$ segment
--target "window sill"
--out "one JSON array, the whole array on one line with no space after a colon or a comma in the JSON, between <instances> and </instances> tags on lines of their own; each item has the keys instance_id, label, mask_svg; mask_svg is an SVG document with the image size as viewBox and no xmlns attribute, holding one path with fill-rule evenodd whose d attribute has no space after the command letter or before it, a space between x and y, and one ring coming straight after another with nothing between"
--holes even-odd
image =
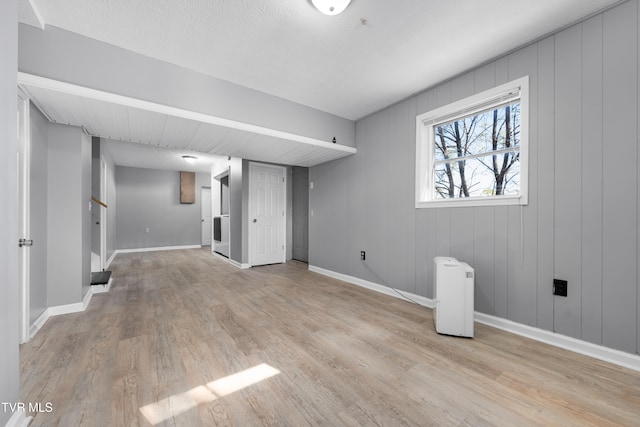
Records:
<instances>
[{"instance_id":1,"label":"window sill","mask_svg":"<svg viewBox=\"0 0 640 427\"><path fill-rule=\"evenodd\" d=\"M527 201L523 197L519 196L520 197L495 197L489 198L449 199L445 199L429 201L422 201L416 202L415 207L416 209L425 208L440 208L463 207L497 206L514 205L526 205Z\"/></svg>"}]
</instances>

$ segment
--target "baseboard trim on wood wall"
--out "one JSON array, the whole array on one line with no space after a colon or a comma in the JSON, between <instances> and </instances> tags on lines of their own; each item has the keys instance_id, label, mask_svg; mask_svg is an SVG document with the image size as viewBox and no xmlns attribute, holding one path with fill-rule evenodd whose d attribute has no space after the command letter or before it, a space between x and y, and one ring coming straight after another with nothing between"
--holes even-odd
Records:
<instances>
[{"instance_id":1,"label":"baseboard trim on wood wall","mask_svg":"<svg viewBox=\"0 0 640 427\"><path fill-rule=\"evenodd\" d=\"M640 355L624 352L563 335L526 325L502 318L475 311L474 316L474 321L521 336L571 351L610 363L640 372ZM403 298L391 288L355 277L314 266L310 264L308 268L311 271L398 298ZM413 301L428 308L434 308L435 300L403 291L399 291Z\"/></svg>"},{"instance_id":2,"label":"baseboard trim on wood wall","mask_svg":"<svg viewBox=\"0 0 640 427\"><path fill-rule=\"evenodd\" d=\"M107 261L106 266L105 264L105 269L108 269L110 265L114 259L117 254L117 251L114 251Z\"/></svg>"},{"instance_id":3,"label":"baseboard trim on wood wall","mask_svg":"<svg viewBox=\"0 0 640 427\"><path fill-rule=\"evenodd\" d=\"M475 312L475 321L486 325L558 347L578 353L633 370L640 371L640 356L570 337L512 321L483 313Z\"/></svg>"},{"instance_id":4,"label":"baseboard trim on wood wall","mask_svg":"<svg viewBox=\"0 0 640 427\"><path fill-rule=\"evenodd\" d=\"M248 269L252 266L250 264L246 263L241 263L234 260L230 258L228 258L227 261L236 267L242 269Z\"/></svg>"},{"instance_id":5,"label":"baseboard trim on wood wall","mask_svg":"<svg viewBox=\"0 0 640 427\"><path fill-rule=\"evenodd\" d=\"M29 339L32 339L42 327L46 322L48 320L50 316L48 308L43 311L43 312L33 324L31 325L30 330Z\"/></svg>"},{"instance_id":6,"label":"baseboard trim on wood wall","mask_svg":"<svg viewBox=\"0 0 640 427\"><path fill-rule=\"evenodd\" d=\"M57 306L48 307L38 318L30 328L30 334L29 339L32 339L51 316L61 315L81 312L85 311L88 307L93 294L98 293L103 293L108 291L111 283L111 278L105 289L107 290L101 290L95 291L91 286L85 295L81 303L75 303Z\"/></svg>"},{"instance_id":7,"label":"baseboard trim on wood wall","mask_svg":"<svg viewBox=\"0 0 640 427\"><path fill-rule=\"evenodd\" d=\"M203 246L199 245L185 245L181 246L168 246L156 247L140 248L120 249L116 249L113 255L121 253L136 253L140 252L163 251L174 250L195 249L199 249Z\"/></svg>"},{"instance_id":8,"label":"baseboard trim on wood wall","mask_svg":"<svg viewBox=\"0 0 640 427\"><path fill-rule=\"evenodd\" d=\"M399 290L355 277L336 272L311 265L309 265L308 269L317 273L350 283L388 295L415 302L426 307L431 308L435 307L435 301L431 299L405 291Z\"/></svg>"}]
</instances>

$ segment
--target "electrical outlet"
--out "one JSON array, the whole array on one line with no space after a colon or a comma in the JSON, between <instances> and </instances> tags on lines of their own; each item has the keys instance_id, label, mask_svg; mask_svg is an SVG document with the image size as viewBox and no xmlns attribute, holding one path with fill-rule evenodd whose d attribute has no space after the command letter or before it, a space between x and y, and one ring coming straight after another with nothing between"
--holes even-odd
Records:
<instances>
[{"instance_id":1,"label":"electrical outlet","mask_svg":"<svg viewBox=\"0 0 640 427\"><path fill-rule=\"evenodd\" d=\"M361 251L360 254L361 261L362 259L363 261L366 259L366 255L365 251Z\"/></svg>"},{"instance_id":2,"label":"electrical outlet","mask_svg":"<svg viewBox=\"0 0 640 427\"><path fill-rule=\"evenodd\" d=\"M568 295L568 283L566 280L554 279L553 286L553 293L554 295L567 297Z\"/></svg>"},{"instance_id":3,"label":"electrical outlet","mask_svg":"<svg viewBox=\"0 0 640 427\"><path fill-rule=\"evenodd\" d=\"M150 232L150 228L148 227L146 227L145 232L148 233Z\"/></svg>"}]
</instances>

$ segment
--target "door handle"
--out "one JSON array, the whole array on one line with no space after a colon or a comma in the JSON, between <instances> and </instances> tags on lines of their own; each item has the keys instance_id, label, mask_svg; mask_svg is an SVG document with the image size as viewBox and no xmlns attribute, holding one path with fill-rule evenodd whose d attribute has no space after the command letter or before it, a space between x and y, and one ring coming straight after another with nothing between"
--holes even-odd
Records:
<instances>
[{"instance_id":1,"label":"door handle","mask_svg":"<svg viewBox=\"0 0 640 427\"><path fill-rule=\"evenodd\" d=\"M19 247L29 247L33 246L34 242L33 240L29 239L19 239Z\"/></svg>"},{"instance_id":2,"label":"door handle","mask_svg":"<svg viewBox=\"0 0 640 427\"><path fill-rule=\"evenodd\" d=\"M253 221L255 224L257 221L257 219L254 218Z\"/></svg>"}]
</instances>

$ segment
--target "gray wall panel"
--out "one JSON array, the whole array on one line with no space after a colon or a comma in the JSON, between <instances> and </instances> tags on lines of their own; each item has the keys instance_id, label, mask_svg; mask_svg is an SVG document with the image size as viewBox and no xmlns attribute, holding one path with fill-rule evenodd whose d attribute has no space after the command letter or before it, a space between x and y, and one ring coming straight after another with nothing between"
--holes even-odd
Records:
<instances>
[{"instance_id":1,"label":"gray wall panel","mask_svg":"<svg viewBox=\"0 0 640 427\"><path fill-rule=\"evenodd\" d=\"M16 0L0 1L0 55L3 59L0 63L0 141L0 207L0 251L0 325L0 341L3 347L0 353L0 402L18 402L20 397L19 368L19 315L17 302L19 297L18 276L18 254L16 247L18 236L18 207L16 158L17 146L16 134L17 94L16 88L17 48L18 41L17 32L18 9ZM8 412L0 411L0 425L6 425L12 414Z\"/></svg>"},{"instance_id":2,"label":"gray wall panel","mask_svg":"<svg viewBox=\"0 0 640 427\"><path fill-rule=\"evenodd\" d=\"M65 125L49 124L48 137L48 154L47 227L47 279L48 293L47 298L49 307L78 303L82 301L84 285L89 278L82 274L91 267L86 265L87 259L82 252L86 249L90 253L90 246L85 248L86 240L83 234L87 218L90 214L88 209L89 199L84 198L82 179L90 180L90 176L84 177L83 172L86 168L84 162L90 162L90 156L83 156L83 143L87 142L81 129Z\"/></svg>"},{"instance_id":3,"label":"gray wall panel","mask_svg":"<svg viewBox=\"0 0 640 427\"><path fill-rule=\"evenodd\" d=\"M536 325L537 313L537 246L538 226L537 222L538 190L538 184L536 180L531 180L528 187L528 205L523 207L509 207L509 261L508 265L509 297L509 312L511 320L529 325ZM538 46L534 44L509 54L509 80L529 76L529 93L530 105L538 105L538 77L537 73L538 55ZM535 147L530 147L529 154L529 170L538 170L538 152ZM531 127L529 131L529 141L538 141L538 127ZM537 123L537 109L529 109L529 119L531 123Z\"/></svg>"},{"instance_id":4,"label":"gray wall panel","mask_svg":"<svg viewBox=\"0 0 640 427\"><path fill-rule=\"evenodd\" d=\"M554 157L547 154L554 152L555 141L554 137L555 119L554 91L555 85L555 37L550 37L538 42L538 63L537 68L538 78L537 93L538 105L530 106L536 109L537 122L537 140L531 140L530 150L536 150L538 154L538 169L530 171L530 181L536 180L538 189L537 200L537 275L537 327L547 330L553 330L553 300L552 289L554 258L554 200L555 164Z\"/></svg>"},{"instance_id":5,"label":"gray wall panel","mask_svg":"<svg viewBox=\"0 0 640 427\"><path fill-rule=\"evenodd\" d=\"M581 68L582 26L574 26L557 35L555 41L555 109L556 115L555 138L555 183L554 218L555 232L554 245L555 249L554 274L556 278L568 281L568 297L554 297L554 331L577 338L581 336L581 223L580 219L581 203L581 163L582 95Z\"/></svg>"},{"instance_id":6,"label":"gray wall panel","mask_svg":"<svg viewBox=\"0 0 640 427\"><path fill-rule=\"evenodd\" d=\"M302 167L291 167L292 212L291 216L292 228L292 259L308 262L309 225L309 169Z\"/></svg>"},{"instance_id":7,"label":"gray wall panel","mask_svg":"<svg viewBox=\"0 0 640 427\"><path fill-rule=\"evenodd\" d=\"M91 200L92 172L92 141L90 136L82 133L80 147L81 177L81 190L80 199L78 202L81 213L81 240L82 244L81 248L82 266L81 274L82 294L82 298L89 292L91 285L91 261L92 239L92 213L90 209L92 205Z\"/></svg>"},{"instance_id":8,"label":"gray wall panel","mask_svg":"<svg viewBox=\"0 0 640 427\"><path fill-rule=\"evenodd\" d=\"M47 308L47 204L48 168L47 164L48 148L48 122L36 107L31 105L30 111L31 151L31 175L30 216L31 238L36 243L30 249L30 325L32 325Z\"/></svg>"},{"instance_id":9,"label":"gray wall panel","mask_svg":"<svg viewBox=\"0 0 640 427\"><path fill-rule=\"evenodd\" d=\"M309 260L310 264L330 270L347 274L346 269L346 258L350 255L345 252L347 245L347 213L346 169L345 165L351 161L351 157L340 159L320 165L310 169L310 180L314 185L310 192L310 207L311 211L310 224L310 237ZM369 230L371 234L376 230Z\"/></svg>"},{"instance_id":10,"label":"gray wall panel","mask_svg":"<svg viewBox=\"0 0 640 427\"><path fill-rule=\"evenodd\" d=\"M603 112L602 71L602 15L598 15L583 24L582 73L582 190L581 195L582 203L581 246L582 256L582 339L598 344L602 344L602 244L603 240L602 227L603 176L602 165L603 145L600 143L603 139L602 116Z\"/></svg>"},{"instance_id":11,"label":"gray wall panel","mask_svg":"<svg viewBox=\"0 0 640 427\"><path fill-rule=\"evenodd\" d=\"M475 306L477 311L493 315L495 313L494 304L495 300L494 289L495 240L494 217L494 207L485 207L476 210L474 219L476 224L474 228L473 243L473 260L469 261L475 270Z\"/></svg>"},{"instance_id":12,"label":"gray wall panel","mask_svg":"<svg viewBox=\"0 0 640 427\"><path fill-rule=\"evenodd\" d=\"M632 1L623 4L605 13L603 27L603 135L603 185L605 189L603 202L603 344L617 349L636 352L637 280L636 274L637 248L637 125L638 80L637 65L637 1Z\"/></svg>"},{"instance_id":13,"label":"gray wall panel","mask_svg":"<svg viewBox=\"0 0 640 427\"><path fill-rule=\"evenodd\" d=\"M136 249L156 247L201 245L201 228L200 187L210 185L209 174L196 173L196 202L192 204L180 204L180 177L178 171L167 171L117 166L115 174L116 186L116 241L117 249Z\"/></svg>"},{"instance_id":14,"label":"gray wall panel","mask_svg":"<svg viewBox=\"0 0 640 427\"><path fill-rule=\"evenodd\" d=\"M509 235L508 237L509 225L508 207L504 206L499 206L494 208L494 247L494 307L495 315L505 318L509 318L509 312L508 301L509 293L508 270L509 255L508 251Z\"/></svg>"},{"instance_id":15,"label":"gray wall panel","mask_svg":"<svg viewBox=\"0 0 640 427\"><path fill-rule=\"evenodd\" d=\"M105 148L105 142L101 141L101 155L106 164L106 196L104 201L108 207L106 213L107 222L106 233L106 256L108 261L111 258L117 249L116 244L116 216L117 208L116 185L115 173L116 167L110 155Z\"/></svg>"},{"instance_id":16,"label":"gray wall panel","mask_svg":"<svg viewBox=\"0 0 640 427\"><path fill-rule=\"evenodd\" d=\"M637 138L638 116L638 0L632 0L585 21L415 96L415 109L399 104L358 121L356 136L357 156L311 168L310 173L316 187L311 192L311 207L321 206L312 219L310 233L310 264L376 282L371 272L358 268L356 245L366 247L371 267L379 277L399 283L402 289L431 298L433 293L431 261L436 254L469 258L476 271L476 310L547 330L557 329L560 333L636 353L639 339L638 322L638 220L639 183ZM403 171L415 169L415 115L524 75L530 76L530 137L529 204L524 207L499 207L414 209L413 220L394 228L386 225L395 214L398 222L407 220L404 204L412 206L415 181ZM569 298L552 296L553 275L569 280ZM383 245L400 246L388 259L379 259ZM401 205L389 211L381 194L389 194L388 203ZM403 182L379 179L382 174L396 175Z\"/></svg>"}]
</instances>

